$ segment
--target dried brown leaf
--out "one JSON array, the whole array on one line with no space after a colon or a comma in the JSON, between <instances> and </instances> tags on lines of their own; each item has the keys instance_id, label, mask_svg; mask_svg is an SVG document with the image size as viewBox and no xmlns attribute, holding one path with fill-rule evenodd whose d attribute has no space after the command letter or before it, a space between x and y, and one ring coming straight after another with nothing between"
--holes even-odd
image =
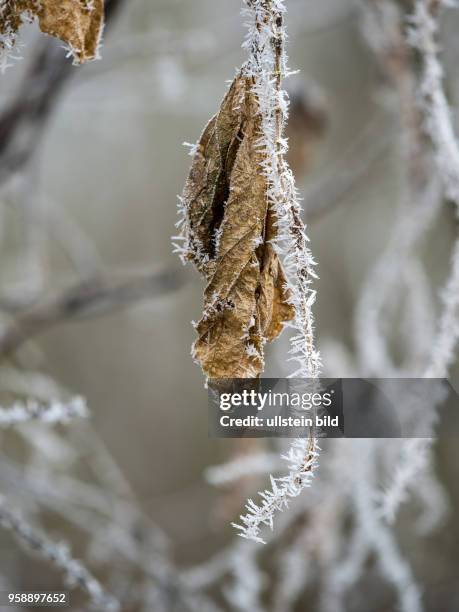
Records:
<instances>
[{"instance_id":1,"label":"dried brown leaf","mask_svg":"<svg viewBox=\"0 0 459 612\"><path fill-rule=\"evenodd\" d=\"M67 43L74 52L75 57L81 62L93 59L97 56L98 49L103 28L104 16L104 0L98 0L60 0L41 0L41 10L38 13L40 28L44 32L57 37Z\"/></svg>"},{"instance_id":2,"label":"dried brown leaf","mask_svg":"<svg viewBox=\"0 0 459 612\"><path fill-rule=\"evenodd\" d=\"M283 269L271 242L276 236L275 217L268 204L267 181L262 172L263 153L257 145L260 129L256 100L251 91L251 83L239 74L233 82L217 114L209 123L200 139L183 195L188 224L189 258L194 261L208 282L204 296L204 310L202 318L196 327L199 336L194 345L194 355L208 378L241 378L258 376L264 368L264 343L276 339L282 330L284 323L292 319L294 315Z\"/></svg>"},{"instance_id":3,"label":"dried brown leaf","mask_svg":"<svg viewBox=\"0 0 459 612\"><path fill-rule=\"evenodd\" d=\"M239 144L238 136L242 117L238 107L243 102L244 86L242 79L235 79L223 101L219 111L211 120L201 136L184 191L183 197L188 209L189 237L191 244L189 256L203 273L203 264L215 256L215 230L223 218L224 210L224 203L228 196L229 176Z\"/></svg>"},{"instance_id":4,"label":"dried brown leaf","mask_svg":"<svg viewBox=\"0 0 459 612\"><path fill-rule=\"evenodd\" d=\"M0 34L4 37L14 35L25 21L37 17L42 31L60 39L69 46L77 63L96 58L103 28L104 18L104 0L11 0L6 5L0 16Z\"/></svg>"}]
</instances>

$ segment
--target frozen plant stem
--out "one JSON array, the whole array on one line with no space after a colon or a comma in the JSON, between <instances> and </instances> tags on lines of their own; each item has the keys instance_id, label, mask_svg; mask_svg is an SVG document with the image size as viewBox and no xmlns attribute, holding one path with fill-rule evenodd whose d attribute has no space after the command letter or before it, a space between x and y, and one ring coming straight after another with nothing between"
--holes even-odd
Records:
<instances>
[{"instance_id":1,"label":"frozen plant stem","mask_svg":"<svg viewBox=\"0 0 459 612\"><path fill-rule=\"evenodd\" d=\"M408 40L420 53L422 64L422 73L419 88L421 107L424 117L424 127L434 147L439 174L442 179L447 196L459 207L459 148L452 123L450 109L443 85L443 69L438 57L438 47L436 39L438 32L438 14L440 8L452 4L446 0L418 0L414 13L410 19L411 26L408 33Z\"/></svg>"},{"instance_id":2,"label":"frozen plant stem","mask_svg":"<svg viewBox=\"0 0 459 612\"><path fill-rule=\"evenodd\" d=\"M29 551L33 551L42 558L50 562L65 575L66 583L71 587L79 587L86 592L90 599L94 609L105 612L118 612L120 609L118 601L106 592L96 578L83 566L81 562L71 557L68 548L62 544L57 544L48 539L45 535L33 527L9 508L0 499L0 526L10 531L19 542Z\"/></svg>"},{"instance_id":3,"label":"frozen plant stem","mask_svg":"<svg viewBox=\"0 0 459 612\"><path fill-rule=\"evenodd\" d=\"M459 213L459 146L454 130L450 109L443 85L443 69L438 57L438 47L437 42L439 9L450 4L445 0L418 0L413 14L410 19L410 28L408 32L408 40L419 52L422 64L419 86L420 101L425 132L431 141L434 151L438 174L441 180L444 193L453 201ZM451 272L443 292L443 309L426 368L422 374L427 378L441 378L446 377L455 357L459 335L459 240L457 238L451 260ZM402 455L403 463L396 472L390 487L384 496L382 509L386 518L393 521L400 505L407 498L407 490L413 487L415 478L423 470L427 470L433 439L426 440L417 439L405 442ZM438 407L435 403L432 408L433 413Z\"/></svg>"},{"instance_id":4,"label":"frozen plant stem","mask_svg":"<svg viewBox=\"0 0 459 612\"><path fill-rule=\"evenodd\" d=\"M440 8L451 4L445 0L418 0L415 11L411 19L411 27L409 33L409 41L419 51L422 61L422 72L420 84L420 94L425 130L433 144L439 174L446 194L455 204L459 214L459 145L454 131L450 109L443 85L443 69L438 57L438 47L436 39L438 32L438 13ZM425 374L426 377L443 377L447 375L448 370L454 359L454 354L459 336L458 312L459 308L459 240L453 252L451 274L443 294L444 309L433 349L430 363Z\"/></svg>"},{"instance_id":5,"label":"frozen plant stem","mask_svg":"<svg viewBox=\"0 0 459 612\"><path fill-rule=\"evenodd\" d=\"M291 341L291 359L298 366L290 376L315 379L319 376L320 358L314 346L314 325L311 308L315 300L315 292L311 287L311 279L316 277L313 269L314 261L307 245L308 241L301 215L301 211L293 176L285 158L288 145L283 135L288 113L288 100L281 86L283 77L288 75L283 18L286 9L284 0L246 0L247 7L243 12L248 22L248 34L243 47L249 52L249 59L243 67L243 73L253 81L253 90L261 119L261 132L258 144L264 154L261 169L267 179L269 205L276 215L278 231L275 246L277 253L283 257L295 317L290 325L294 331ZM273 526L274 513L286 509L290 499L299 495L304 488L310 486L316 465L319 448L312 432L308 438L294 440L288 454L284 457L289 463L289 474L280 478L271 478L271 489L260 493L262 500L259 506L250 499L247 504L247 514L240 517L242 525L234 525L244 537L261 543L260 530L263 525Z\"/></svg>"},{"instance_id":6,"label":"frozen plant stem","mask_svg":"<svg viewBox=\"0 0 459 612\"><path fill-rule=\"evenodd\" d=\"M67 423L76 418L87 418L89 414L86 402L82 397L77 396L64 403L56 400L44 405L34 400L29 400L25 403L17 401L11 406L7 408L0 407L0 428L6 428L32 421L39 421L46 424Z\"/></svg>"}]
</instances>

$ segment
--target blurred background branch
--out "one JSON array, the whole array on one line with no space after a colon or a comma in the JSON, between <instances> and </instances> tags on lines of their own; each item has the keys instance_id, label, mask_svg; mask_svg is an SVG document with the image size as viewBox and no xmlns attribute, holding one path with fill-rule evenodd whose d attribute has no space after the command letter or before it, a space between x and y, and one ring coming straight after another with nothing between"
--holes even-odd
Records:
<instances>
[{"instance_id":1,"label":"blurred background branch","mask_svg":"<svg viewBox=\"0 0 459 612\"><path fill-rule=\"evenodd\" d=\"M51 297L46 297L27 307L23 303L19 306L0 296L0 308L16 317L14 323L0 334L0 355L7 355L18 349L22 343L49 328L63 322L92 317L99 317L145 300L154 299L178 290L187 282L187 275L179 268L147 272L135 271L128 273L108 273L103 277L83 280Z\"/></svg>"}]
</instances>

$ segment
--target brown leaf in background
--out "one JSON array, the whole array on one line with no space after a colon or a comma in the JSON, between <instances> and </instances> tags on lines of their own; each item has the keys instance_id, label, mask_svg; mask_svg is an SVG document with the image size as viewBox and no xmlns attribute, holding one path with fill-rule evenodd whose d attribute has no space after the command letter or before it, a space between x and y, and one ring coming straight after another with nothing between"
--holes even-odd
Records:
<instances>
[{"instance_id":1,"label":"brown leaf in background","mask_svg":"<svg viewBox=\"0 0 459 612\"><path fill-rule=\"evenodd\" d=\"M96 57L103 29L104 15L104 0L41 0L41 9L38 13L40 28L44 32L59 38L70 46L79 62L87 61Z\"/></svg>"},{"instance_id":2,"label":"brown leaf in background","mask_svg":"<svg viewBox=\"0 0 459 612\"><path fill-rule=\"evenodd\" d=\"M196 327L199 335L192 352L208 378L242 378L259 376L264 366L263 348L266 341L275 339L281 331L285 322L293 318L293 308L290 304L284 272L271 242L276 236L275 218L268 205L267 181L261 170L263 153L257 145L260 129L256 100L251 92L251 83L239 74L233 82L217 114L209 123L200 139L183 195L187 218L189 250L188 255L208 281L204 296L204 310L202 318Z\"/></svg>"},{"instance_id":3,"label":"brown leaf in background","mask_svg":"<svg viewBox=\"0 0 459 612\"><path fill-rule=\"evenodd\" d=\"M0 16L0 34L6 37L16 33L24 21L37 17L42 31L60 39L70 47L77 62L82 62L96 58L103 28L104 18L104 0L11 0L4 8Z\"/></svg>"}]
</instances>

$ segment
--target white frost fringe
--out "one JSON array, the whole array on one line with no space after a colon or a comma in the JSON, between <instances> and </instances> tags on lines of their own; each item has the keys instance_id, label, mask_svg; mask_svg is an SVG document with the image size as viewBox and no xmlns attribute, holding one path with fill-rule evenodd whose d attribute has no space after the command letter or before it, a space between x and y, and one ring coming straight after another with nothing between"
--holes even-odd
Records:
<instances>
[{"instance_id":1,"label":"white frost fringe","mask_svg":"<svg viewBox=\"0 0 459 612\"><path fill-rule=\"evenodd\" d=\"M17 401L11 406L6 408L0 407L0 427L5 428L32 421L38 421L49 424L62 423L66 423L75 418L87 418L89 413L85 399L80 396L75 396L67 402L57 401L57 400L45 405L31 399L24 403Z\"/></svg>"},{"instance_id":2,"label":"white frost fringe","mask_svg":"<svg viewBox=\"0 0 459 612\"><path fill-rule=\"evenodd\" d=\"M443 86L443 69L438 59L438 49L436 41L438 30L438 20L429 8L432 4L432 0L418 0L414 13L410 19L411 26L408 32L408 39L411 45L419 51L422 57L423 67L423 72L420 85L420 98L421 106L424 112L424 121L425 129L433 143L439 172L442 179L447 196L459 206L459 148L454 132L449 105ZM451 0L439 0L439 7L456 6Z\"/></svg>"},{"instance_id":3,"label":"white frost fringe","mask_svg":"<svg viewBox=\"0 0 459 612\"><path fill-rule=\"evenodd\" d=\"M308 240L301 217L301 209L292 173L285 160L288 144L283 135L283 129L288 113L288 100L286 94L279 86L281 77L288 75L287 58L284 49L285 31L282 24L282 17L286 10L284 0L245 0L247 7L242 11L247 20L248 33L243 48L249 52L249 58L243 68L244 74L254 79L253 91L257 99L261 116L262 132L257 144L264 153L262 169L268 181L268 199L277 217L278 235L275 245L276 250L283 259L291 293L291 302L295 309L295 319L290 326L295 331L291 340L290 359L299 365L290 377L315 379L319 376L320 357L314 346L314 323L311 311L316 295L310 285L312 278L317 278L313 268L315 264L307 244ZM288 454L283 457L289 463L289 472L285 477L277 478L271 477L271 489L260 493L263 500L259 506L248 499L246 515L240 517L242 525L233 524L240 532L241 537L263 543L260 533L261 525L269 525L272 529L275 512L284 510L288 506L290 498L298 496L304 488L310 486L317 463L319 448L316 440L312 437L294 440Z\"/></svg>"}]
</instances>

